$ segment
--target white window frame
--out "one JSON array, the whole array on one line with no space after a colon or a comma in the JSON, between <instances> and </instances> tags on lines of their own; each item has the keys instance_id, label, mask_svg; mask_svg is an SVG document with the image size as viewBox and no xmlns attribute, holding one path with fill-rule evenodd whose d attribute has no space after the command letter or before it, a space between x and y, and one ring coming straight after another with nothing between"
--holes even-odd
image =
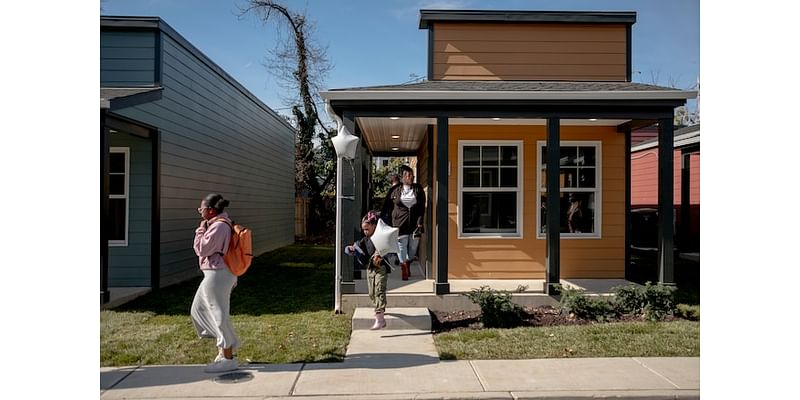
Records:
<instances>
[{"instance_id":1,"label":"white window frame","mask_svg":"<svg viewBox=\"0 0 800 400\"><path fill-rule=\"evenodd\" d=\"M130 169L130 151L129 147L109 147L109 154L116 153L122 153L125 155L124 188L124 195L119 195L109 194L109 199L125 199L124 235L125 234L124 240L108 240L109 247L123 247L128 246L128 240L130 200L129 191Z\"/></svg>"},{"instance_id":2,"label":"white window frame","mask_svg":"<svg viewBox=\"0 0 800 400\"><path fill-rule=\"evenodd\" d=\"M562 239L602 239L602 233L601 231L602 223L602 141L577 141L561 140L560 147L568 146L591 147L595 147L595 188L591 190L580 188L560 188L560 192L567 193L574 192L595 194L594 201L595 205L594 218L594 232L588 233L571 233L567 232L559 234ZM546 160L541 157L542 150L546 145L546 141L541 140L537 142L536 150L537 160L536 180L537 184L536 189L536 239L546 239L546 235L540 231L542 224L540 211L542 193L546 193L542 189L546 182L542 182L542 174L541 172Z\"/></svg>"},{"instance_id":3,"label":"white window frame","mask_svg":"<svg viewBox=\"0 0 800 400\"><path fill-rule=\"evenodd\" d=\"M457 217L456 226L457 224L458 239L523 239L523 212L524 191L522 186L523 182L524 168L523 154L524 148L522 140L458 140L458 166ZM465 190L463 186L463 146L516 146L518 155L517 176L517 185L516 189L498 187L480 188L468 188L466 192L517 192L516 219L516 233L504 232L468 233L462 232L462 212L461 201Z\"/></svg>"}]
</instances>

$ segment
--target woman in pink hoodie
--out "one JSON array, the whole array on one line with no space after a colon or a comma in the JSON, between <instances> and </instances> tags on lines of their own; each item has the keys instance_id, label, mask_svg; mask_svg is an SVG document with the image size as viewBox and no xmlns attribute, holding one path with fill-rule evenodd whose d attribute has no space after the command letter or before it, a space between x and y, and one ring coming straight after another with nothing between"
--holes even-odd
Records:
<instances>
[{"instance_id":1,"label":"woman in pink hoodie","mask_svg":"<svg viewBox=\"0 0 800 400\"><path fill-rule=\"evenodd\" d=\"M218 353L214 361L206 367L205 372L222 372L238 369L238 363L233 356L233 350L239 347L239 342L230 319L230 296L238 278L231 273L224 261L223 256L227 250L231 239L231 228L222 219L231 220L223 209L230 203L219 194L211 193L203 199L198 210L203 218L195 232L193 247L199 259L199 265L204 277L197 290L191 308L191 318L199 337L216 339Z\"/></svg>"}]
</instances>

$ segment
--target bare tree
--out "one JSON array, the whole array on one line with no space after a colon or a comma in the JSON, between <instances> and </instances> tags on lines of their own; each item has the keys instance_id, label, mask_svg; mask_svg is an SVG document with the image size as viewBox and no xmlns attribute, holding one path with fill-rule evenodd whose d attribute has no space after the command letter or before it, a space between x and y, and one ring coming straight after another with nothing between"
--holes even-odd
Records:
<instances>
[{"instance_id":1,"label":"bare tree","mask_svg":"<svg viewBox=\"0 0 800 400\"><path fill-rule=\"evenodd\" d=\"M319 100L318 94L324 79L332 67L327 58L327 48L317 44L311 39L315 30L313 23L309 21L305 13L294 12L278 2L271 0L250 0L246 6L240 7L240 17L250 13L254 14L265 24L274 22L279 32L289 36L284 40L279 40L266 65L271 73L275 76L284 88L295 94L289 101L298 128L295 153L296 181L296 190L298 194L305 192L309 195L309 211L308 231L312 234L321 233L327 211L322 200L322 193L328 189L335 175L335 155L329 138L335 130L328 127L320 120L316 104ZM314 146L315 138L319 146Z\"/></svg>"}]
</instances>

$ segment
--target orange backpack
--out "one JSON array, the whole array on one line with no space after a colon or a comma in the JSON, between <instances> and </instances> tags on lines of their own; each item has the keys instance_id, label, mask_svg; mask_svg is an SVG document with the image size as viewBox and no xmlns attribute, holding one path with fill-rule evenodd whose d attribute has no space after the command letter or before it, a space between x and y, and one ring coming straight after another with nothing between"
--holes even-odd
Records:
<instances>
[{"instance_id":1,"label":"orange backpack","mask_svg":"<svg viewBox=\"0 0 800 400\"><path fill-rule=\"evenodd\" d=\"M231 228L232 232L229 247L223 255L224 260L232 274L238 277L244 274L251 264L253 258L252 243L252 234L250 229L244 226L220 217L218 220L224 222Z\"/></svg>"}]
</instances>

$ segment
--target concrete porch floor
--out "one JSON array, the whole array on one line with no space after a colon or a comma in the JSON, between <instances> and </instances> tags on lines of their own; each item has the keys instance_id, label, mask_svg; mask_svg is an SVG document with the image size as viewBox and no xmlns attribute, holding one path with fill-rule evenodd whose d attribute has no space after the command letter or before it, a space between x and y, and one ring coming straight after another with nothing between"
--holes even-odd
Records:
<instances>
[{"instance_id":1,"label":"concrete porch floor","mask_svg":"<svg viewBox=\"0 0 800 400\"><path fill-rule=\"evenodd\" d=\"M389 275L387 286L387 302L390 307L426 307L432 310L441 311L474 310L479 308L462 294L485 285L496 290L506 290L514 292L512 298L515 303L532 307L544 305L557 306L558 300L544 293L544 279L449 279L450 295L434 295L434 279L424 279L424 269L415 261L411 266L411 275L408 281L402 281L399 268ZM584 290L588 295L610 295L614 287L632 283L623 279L561 279L561 284L566 287L573 287ZM355 280L355 294L343 294L342 304L344 312L351 312L357 307L372 307L367 292L366 273L362 272L362 279ZM527 286L524 292L516 293L518 286Z\"/></svg>"},{"instance_id":2,"label":"concrete porch floor","mask_svg":"<svg viewBox=\"0 0 800 400\"><path fill-rule=\"evenodd\" d=\"M109 287L110 298L109 302L101 305L101 310L114 308L152 291L150 287Z\"/></svg>"}]
</instances>

